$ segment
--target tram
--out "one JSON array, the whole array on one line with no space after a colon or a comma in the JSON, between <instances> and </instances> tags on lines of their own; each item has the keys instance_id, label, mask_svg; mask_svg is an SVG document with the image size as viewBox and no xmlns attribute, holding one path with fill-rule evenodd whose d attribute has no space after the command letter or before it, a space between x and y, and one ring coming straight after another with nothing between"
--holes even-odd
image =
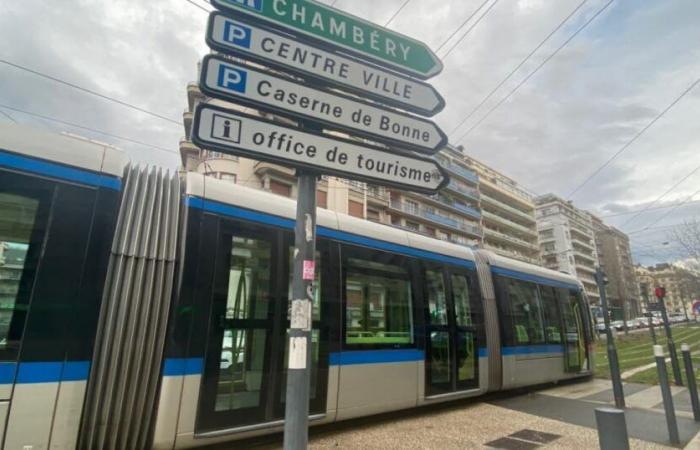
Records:
<instances>
[{"instance_id":1,"label":"tram","mask_svg":"<svg viewBox=\"0 0 700 450\"><path fill-rule=\"evenodd\" d=\"M156 167L135 167L115 148L66 135L54 135L15 125L0 125L0 441L5 449L161 449L190 448L280 431L283 427L287 342L295 202L193 173L171 173ZM590 376L594 365L590 314L580 282L572 276L387 226L319 209L312 342L311 421L313 425L481 395L495 391Z\"/></svg>"}]
</instances>

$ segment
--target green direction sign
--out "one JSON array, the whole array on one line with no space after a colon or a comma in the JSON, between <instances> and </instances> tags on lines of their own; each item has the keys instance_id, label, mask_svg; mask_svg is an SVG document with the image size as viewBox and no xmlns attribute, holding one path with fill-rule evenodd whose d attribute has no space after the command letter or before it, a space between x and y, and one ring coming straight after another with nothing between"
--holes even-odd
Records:
<instances>
[{"instance_id":1,"label":"green direction sign","mask_svg":"<svg viewBox=\"0 0 700 450\"><path fill-rule=\"evenodd\" d=\"M212 4L221 10L243 14L264 22L313 39L321 43L340 48L364 59L422 79L427 79L439 73L443 67L441 61L425 44L357 17L312 0L211 0Z\"/></svg>"}]
</instances>

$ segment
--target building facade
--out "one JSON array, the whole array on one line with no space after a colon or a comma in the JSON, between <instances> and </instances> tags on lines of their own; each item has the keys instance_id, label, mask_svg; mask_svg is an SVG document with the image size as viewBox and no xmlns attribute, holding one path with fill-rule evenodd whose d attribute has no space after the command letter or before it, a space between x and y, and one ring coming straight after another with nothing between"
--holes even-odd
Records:
<instances>
[{"instance_id":1,"label":"building facade","mask_svg":"<svg viewBox=\"0 0 700 450\"><path fill-rule=\"evenodd\" d=\"M607 279L606 293L610 306L614 308L620 308L623 312L623 317L628 319L640 316L643 304L640 300L639 283L638 283L632 258L629 237L617 228L606 225L598 217L591 215L592 219L599 264Z\"/></svg>"},{"instance_id":2,"label":"building facade","mask_svg":"<svg viewBox=\"0 0 700 450\"><path fill-rule=\"evenodd\" d=\"M541 266L536 222L534 196L512 179L467 155L462 156L468 167L478 175L481 198L483 236L483 247L501 255ZM457 150L463 153L464 149L460 146Z\"/></svg>"},{"instance_id":3,"label":"building facade","mask_svg":"<svg viewBox=\"0 0 700 450\"><path fill-rule=\"evenodd\" d=\"M540 252L545 267L567 273L575 276L581 280L591 304L598 304L600 297L595 278L596 267L598 263L598 257L595 239L595 234L591 214L583 210L574 207L572 203L564 200L552 194L548 194L536 198L536 214L539 237Z\"/></svg>"},{"instance_id":4,"label":"building facade","mask_svg":"<svg viewBox=\"0 0 700 450\"><path fill-rule=\"evenodd\" d=\"M670 314L691 314L692 303L700 298L700 274L671 264L658 264L652 267L635 266L635 271L639 288L640 300L655 302L655 287L663 287L667 290L665 299L667 310Z\"/></svg>"}]
</instances>

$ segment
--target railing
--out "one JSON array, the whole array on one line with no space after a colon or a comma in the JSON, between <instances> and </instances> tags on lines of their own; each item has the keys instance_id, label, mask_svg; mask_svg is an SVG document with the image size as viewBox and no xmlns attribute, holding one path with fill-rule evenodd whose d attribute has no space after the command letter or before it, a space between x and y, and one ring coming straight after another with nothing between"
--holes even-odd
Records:
<instances>
[{"instance_id":1,"label":"railing","mask_svg":"<svg viewBox=\"0 0 700 450\"><path fill-rule=\"evenodd\" d=\"M576 237L572 236L572 242L583 246L587 248L592 249L594 248L594 244L589 241L587 242L583 240Z\"/></svg>"},{"instance_id":2,"label":"railing","mask_svg":"<svg viewBox=\"0 0 700 450\"><path fill-rule=\"evenodd\" d=\"M534 250L539 250L537 245L508 235L484 226L484 230L486 234L490 234L500 238L527 248Z\"/></svg>"},{"instance_id":3,"label":"railing","mask_svg":"<svg viewBox=\"0 0 700 450\"><path fill-rule=\"evenodd\" d=\"M584 253L578 250L574 249L574 256L578 256L593 262L595 263L596 261L595 257L593 255Z\"/></svg>"},{"instance_id":4,"label":"railing","mask_svg":"<svg viewBox=\"0 0 700 450\"><path fill-rule=\"evenodd\" d=\"M500 255L509 257L523 261L533 264L539 265L541 263L538 259L530 257L518 252L487 244L485 248L494 252Z\"/></svg>"},{"instance_id":5,"label":"railing","mask_svg":"<svg viewBox=\"0 0 700 450\"><path fill-rule=\"evenodd\" d=\"M473 234L481 237L483 233L481 227L465 223L455 219L438 214L432 211L428 211L421 207L395 200L391 202L391 208L405 212L412 215L425 218L434 222Z\"/></svg>"},{"instance_id":6,"label":"railing","mask_svg":"<svg viewBox=\"0 0 700 450\"><path fill-rule=\"evenodd\" d=\"M375 186L371 185L367 185L367 195L374 198L385 201L389 201L390 197L389 192L383 187Z\"/></svg>"},{"instance_id":7,"label":"railing","mask_svg":"<svg viewBox=\"0 0 700 450\"><path fill-rule=\"evenodd\" d=\"M481 197L481 196L478 190L466 186L462 186L452 180L447 187L449 189L470 197L478 201Z\"/></svg>"},{"instance_id":8,"label":"railing","mask_svg":"<svg viewBox=\"0 0 700 450\"><path fill-rule=\"evenodd\" d=\"M443 167L455 174L456 174L478 185L479 179L478 174L474 171L463 167L457 164L453 163L449 160L444 158L436 158L438 163Z\"/></svg>"},{"instance_id":9,"label":"railing","mask_svg":"<svg viewBox=\"0 0 700 450\"><path fill-rule=\"evenodd\" d=\"M517 216L527 220L531 222L536 222L534 215L527 214L527 213L519 210L504 203L487 196L482 196L482 201L492 204L512 213L517 215Z\"/></svg>"},{"instance_id":10,"label":"railing","mask_svg":"<svg viewBox=\"0 0 700 450\"><path fill-rule=\"evenodd\" d=\"M510 227L532 236L537 236L537 231L533 230L504 218L503 217L486 211L482 211L483 217L488 218L492 220L497 221Z\"/></svg>"}]
</instances>

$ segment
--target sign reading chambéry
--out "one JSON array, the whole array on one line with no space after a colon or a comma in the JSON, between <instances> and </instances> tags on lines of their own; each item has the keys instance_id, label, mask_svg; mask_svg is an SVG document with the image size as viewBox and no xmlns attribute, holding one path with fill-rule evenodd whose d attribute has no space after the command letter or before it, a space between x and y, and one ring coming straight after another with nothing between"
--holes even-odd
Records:
<instances>
[{"instance_id":1,"label":"sign reading chamb\u00e9ry","mask_svg":"<svg viewBox=\"0 0 700 450\"><path fill-rule=\"evenodd\" d=\"M445 107L445 102L436 89L426 83L406 77L331 51L327 51L307 44L282 33L263 26L229 18L219 13L212 13L209 20L206 40L209 46L218 51L236 56L278 69L292 72L303 78L344 90L409 111L431 116L441 111Z\"/></svg>"},{"instance_id":2,"label":"sign reading chamb\u00e9ry","mask_svg":"<svg viewBox=\"0 0 700 450\"><path fill-rule=\"evenodd\" d=\"M427 79L438 74L444 68L437 56L424 44L418 41L318 2L311 0L211 0L214 6L222 10L248 15L276 27L287 29L316 41L338 47L349 53L383 66L423 79Z\"/></svg>"},{"instance_id":3,"label":"sign reading chamb\u00e9ry","mask_svg":"<svg viewBox=\"0 0 700 450\"><path fill-rule=\"evenodd\" d=\"M363 145L349 140L301 130L247 114L207 104L199 104L196 110L191 139L197 146L271 162L314 170L335 176L425 193L434 193L446 185L449 180L443 169L432 159L388 153L384 149Z\"/></svg>"},{"instance_id":4,"label":"sign reading chamb\u00e9ry","mask_svg":"<svg viewBox=\"0 0 700 450\"><path fill-rule=\"evenodd\" d=\"M336 129L390 145L394 144L423 153L433 154L447 144L447 137L436 125L428 120L388 109L334 92L310 87L292 79L276 75L267 70L255 68L217 56L206 56L202 66L200 85L202 92L206 95L246 106L267 108L280 114L315 121L331 129Z\"/></svg>"}]
</instances>

